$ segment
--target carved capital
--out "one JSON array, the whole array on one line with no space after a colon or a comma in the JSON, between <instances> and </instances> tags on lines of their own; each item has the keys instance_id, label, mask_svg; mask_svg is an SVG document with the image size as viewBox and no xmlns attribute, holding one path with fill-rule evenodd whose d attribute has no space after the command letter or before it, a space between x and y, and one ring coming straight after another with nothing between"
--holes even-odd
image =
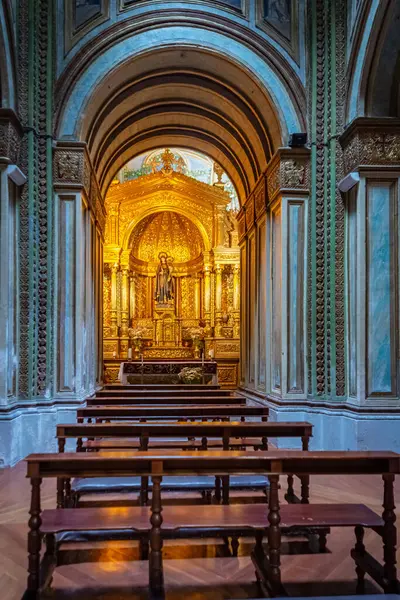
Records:
<instances>
[{"instance_id":1,"label":"carved capital","mask_svg":"<svg viewBox=\"0 0 400 600\"><path fill-rule=\"evenodd\" d=\"M306 148L281 148L276 153L269 164L266 172L268 196L268 203L272 202L279 194L288 193L304 194L309 192L310 184L310 150Z\"/></svg>"},{"instance_id":2,"label":"carved capital","mask_svg":"<svg viewBox=\"0 0 400 600\"><path fill-rule=\"evenodd\" d=\"M104 202L90 158L87 151L86 144L79 142L63 142L59 141L54 149L53 156L53 174L54 188L60 190L70 189L82 190L85 192L89 205L97 220L100 230L104 231L106 216L106 211L104 206Z\"/></svg>"},{"instance_id":3,"label":"carved capital","mask_svg":"<svg viewBox=\"0 0 400 600\"><path fill-rule=\"evenodd\" d=\"M258 184L254 193L256 220L265 212L267 204L267 198L266 181L264 176Z\"/></svg>"},{"instance_id":4,"label":"carved capital","mask_svg":"<svg viewBox=\"0 0 400 600\"><path fill-rule=\"evenodd\" d=\"M382 118L358 118L351 123L340 139L344 154L345 170L345 174L347 174L364 167L384 166L393 168L394 167L400 168L400 119Z\"/></svg>"},{"instance_id":5,"label":"carved capital","mask_svg":"<svg viewBox=\"0 0 400 600\"><path fill-rule=\"evenodd\" d=\"M255 221L254 197L254 194L251 194L247 200L245 204L245 208L246 228L248 232L253 226Z\"/></svg>"},{"instance_id":6,"label":"carved capital","mask_svg":"<svg viewBox=\"0 0 400 600\"><path fill-rule=\"evenodd\" d=\"M23 134L23 130L19 120L13 110L4 108L0 108L0 163L12 164L19 165L19 158L21 141Z\"/></svg>"}]
</instances>

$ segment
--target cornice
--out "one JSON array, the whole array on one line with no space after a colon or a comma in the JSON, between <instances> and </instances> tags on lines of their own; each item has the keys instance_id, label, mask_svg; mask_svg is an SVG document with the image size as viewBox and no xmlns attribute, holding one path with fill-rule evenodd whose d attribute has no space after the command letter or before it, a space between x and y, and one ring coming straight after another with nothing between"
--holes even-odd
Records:
<instances>
[{"instance_id":1,"label":"cornice","mask_svg":"<svg viewBox=\"0 0 400 600\"><path fill-rule=\"evenodd\" d=\"M106 216L106 212L104 200L91 162L86 143L82 142L66 141L58 141L53 150L53 181L54 189L60 192L84 191L90 207L92 211L95 215L101 230L104 231Z\"/></svg>"},{"instance_id":2,"label":"cornice","mask_svg":"<svg viewBox=\"0 0 400 600\"><path fill-rule=\"evenodd\" d=\"M24 134L23 128L16 114L12 109L6 108L0 108L0 164L13 164L18 165L19 161L19 157L21 140Z\"/></svg>"},{"instance_id":3,"label":"cornice","mask_svg":"<svg viewBox=\"0 0 400 600\"><path fill-rule=\"evenodd\" d=\"M279 195L286 194L292 194L301 195L308 194L310 190L310 148L279 148L271 160L266 170L268 203L272 203Z\"/></svg>"},{"instance_id":4,"label":"cornice","mask_svg":"<svg viewBox=\"0 0 400 600\"><path fill-rule=\"evenodd\" d=\"M400 167L400 119L396 118L385 118L361 117L354 120L348 127L339 139L344 152L345 172L346 174L364 167Z\"/></svg>"},{"instance_id":5,"label":"cornice","mask_svg":"<svg viewBox=\"0 0 400 600\"><path fill-rule=\"evenodd\" d=\"M176 191L180 193L191 195L198 194L207 201L217 205L226 206L230 201L230 195L219 187L215 187L178 172L175 171L170 174L157 173L145 175L136 179L122 183L112 184L109 189L106 198L106 204L128 200L134 202L136 198L164 191Z\"/></svg>"}]
</instances>

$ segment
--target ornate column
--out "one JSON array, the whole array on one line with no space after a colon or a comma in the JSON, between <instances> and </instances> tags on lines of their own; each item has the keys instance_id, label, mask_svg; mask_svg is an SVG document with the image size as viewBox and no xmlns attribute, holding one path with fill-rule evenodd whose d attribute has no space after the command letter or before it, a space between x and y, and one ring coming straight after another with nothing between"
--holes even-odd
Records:
<instances>
[{"instance_id":1,"label":"ornate column","mask_svg":"<svg viewBox=\"0 0 400 600\"><path fill-rule=\"evenodd\" d=\"M135 290L136 282L136 278L135 273L132 272L130 276L130 281L129 279L130 287L130 291L129 312L129 326L131 326L132 322L132 321L135 317L136 301L136 288Z\"/></svg>"},{"instance_id":2,"label":"ornate column","mask_svg":"<svg viewBox=\"0 0 400 600\"><path fill-rule=\"evenodd\" d=\"M200 310L201 306L200 289L200 279L197 273L196 272L195 279L195 315L196 319L200 319L201 317Z\"/></svg>"},{"instance_id":3,"label":"ornate column","mask_svg":"<svg viewBox=\"0 0 400 600\"><path fill-rule=\"evenodd\" d=\"M117 310L117 279L119 268L119 266L116 262L111 269L111 337L118 337Z\"/></svg>"},{"instance_id":4,"label":"ornate column","mask_svg":"<svg viewBox=\"0 0 400 600\"><path fill-rule=\"evenodd\" d=\"M222 318L222 271L223 269L221 264L217 264L215 267L215 308L216 316L215 314L216 326L216 330L215 334L217 338L221 336Z\"/></svg>"},{"instance_id":5,"label":"ornate column","mask_svg":"<svg viewBox=\"0 0 400 600\"><path fill-rule=\"evenodd\" d=\"M233 313L234 325L234 330L233 334L234 338L240 338L240 265L236 264L233 268L233 307L234 315Z\"/></svg>"},{"instance_id":6,"label":"ornate column","mask_svg":"<svg viewBox=\"0 0 400 600\"><path fill-rule=\"evenodd\" d=\"M210 326L211 322L211 264L205 264L204 269L204 307L205 319L208 326Z\"/></svg>"},{"instance_id":7,"label":"ornate column","mask_svg":"<svg viewBox=\"0 0 400 600\"><path fill-rule=\"evenodd\" d=\"M129 285L130 273L129 269L125 266L122 270L121 305L121 337L128 337L129 319L129 309L130 289Z\"/></svg>"},{"instance_id":8,"label":"ornate column","mask_svg":"<svg viewBox=\"0 0 400 600\"><path fill-rule=\"evenodd\" d=\"M304 329L306 300L304 292L304 284L306 273L304 268L307 251L305 244L306 219L310 177L309 172L309 161L310 151L305 148L282 149L278 150L269 164L266 172L269 204L267 236L267 260L269 277L267 283L268 310L270 315L268 319L267 338L272 341L267 346L267 391L283 399L305 399L307 395L306 359L305 346L306 335Z\"/></svg>"}]
</instances>

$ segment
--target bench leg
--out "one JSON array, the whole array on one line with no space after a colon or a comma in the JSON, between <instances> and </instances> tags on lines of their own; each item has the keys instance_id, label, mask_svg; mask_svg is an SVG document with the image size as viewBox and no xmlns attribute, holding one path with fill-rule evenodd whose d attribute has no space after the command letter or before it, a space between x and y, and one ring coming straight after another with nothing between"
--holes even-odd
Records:
<instances>
[{"instance_id":1,"label":"bench leg","mask_svg":"<svg viewBox=\"0 0 400 600\"><path fill-rule=\"evenodd\" d=\"M163 593L163 582L162 543L161 526L163 522L161 500L161 476L152 476L152 502L150 524L151 522L150 543L149 570L149 581L151 597L161 598Z\"/></svg>"},{"instance_id":2,"label":"bench leg","mask_svg":"<svg viewBox=\"0 0 400 600\"><path fill-rule=\"evenodd\" d=\"M280 553L281 541L279 502L278 487L279 489L279 476L275 475L269 475L270 481L269 510L268 518L269 524L268 533L269 573L269 581L271 586L271 590L274 595L278 595L281 589Z\"/></svg>"},{"instance_id":3,"label":"bench leg","mask_svg":"<svg viewBox=\"0 0 400 600\"><path fill-rule=\"evenodd\" d=\"M223 475L221 479L222 479L222 501L223 505L229 505L229 475Z\"/></svg>"},{"instance_id":4,"label":"bench leg","mask_svg":"<svg viewBox=\"0 0 400 600\"><path fill-rule=\"evenodd\" d=\"M28 524L29 529L28 538L28 578L27 587L28 597L35 598L38 593L40 584L40 564L41 538L40 527L42 522L41 515L40 494L41 478L32 477L31 480L31 502L29 514L31 515Z\"/></svg>"},{"instance_id":5,"label":"bench leg","mask_svg":"<svg viewBox=\"0 0 400 600\"><path fill-rule=\"evenodd\" d=\"M239 556L238 555L239 543L239 537L237 536L232 536L231 541L232 556L235 557Z\"/></svg>"},{"instance_id":6,"label":"bench leg","mask_svg":"<svg viewBox=\"0 0 400 600\"><path fill-rule=\"evenodd\" d=\"M215 499L219 504L221 501L221 477L217 476L215 478Z\"/></svg>"},{"instance_id":7,"label":"bench leg","mask_svg":"<svg viewBox=\"0 0 400 600\"><path fill-rule=\"evenodd\" d=\"M397 537L395 507L393 483L394 485L394 474L383 474L384 488L383 514L382 516L384 523L382 535L383 539L384 569L384 578L387 583L385 590L386 593L398 593L398 587L396 565L396 553Z\"/></svg>"},{"instance_id":8,"label":"bench leg","mask_svg":"<svg viewBox=\"0 0 400 600\"><path fill-rule=\"evenodd\" d=\"M365 552L364 539L364 529L361 525L357 525L354 530L355 532L356 542L354 550L358 554L362 556ZM356 594L363 594L365 589L365 571L360 565L356 564L356 570L357 579Z\"/></svg>"}]
</instances>

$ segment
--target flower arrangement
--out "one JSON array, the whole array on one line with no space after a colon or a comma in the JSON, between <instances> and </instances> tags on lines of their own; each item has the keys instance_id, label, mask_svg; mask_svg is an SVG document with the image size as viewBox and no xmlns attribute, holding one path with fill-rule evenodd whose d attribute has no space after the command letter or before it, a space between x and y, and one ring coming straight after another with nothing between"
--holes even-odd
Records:
<instances>
[{"instance_id":1,"label":"flower arrangement","mask_svg":"<svg viewBox=\"0 0 400 600\"><path fill-rule=\"evenodd\" d=\"M128 334L130 338L135 349L140 349L140 348L142 344L142 340L145 334L145 329L141 327L137 326L136 327L128 329Z\"/></svg>"},{"instance_id":2,"label":"flower arrangement","mask_svg":"<svg viewBox=\"0 0 400 600\"><path fill-rule=\"evenodd\" d=\"M198 368L184 367L179 374L179 378L183 383L190 384L196 384L201 383L203 374L202 368Z\"/></svg>"},{"instance_id":3,"label":"flower arrangement","mask_svg":"<svg viewBox=\"0 0 400 600\"><path fill-rule=\"evenodd\" d=\"M203 328L197 327L193 327L188 330L189 335L190 335L191 340L192 339L195 346L200 346L202 343L204 336L204 332Z\"/></svg>"}]
</instances>

